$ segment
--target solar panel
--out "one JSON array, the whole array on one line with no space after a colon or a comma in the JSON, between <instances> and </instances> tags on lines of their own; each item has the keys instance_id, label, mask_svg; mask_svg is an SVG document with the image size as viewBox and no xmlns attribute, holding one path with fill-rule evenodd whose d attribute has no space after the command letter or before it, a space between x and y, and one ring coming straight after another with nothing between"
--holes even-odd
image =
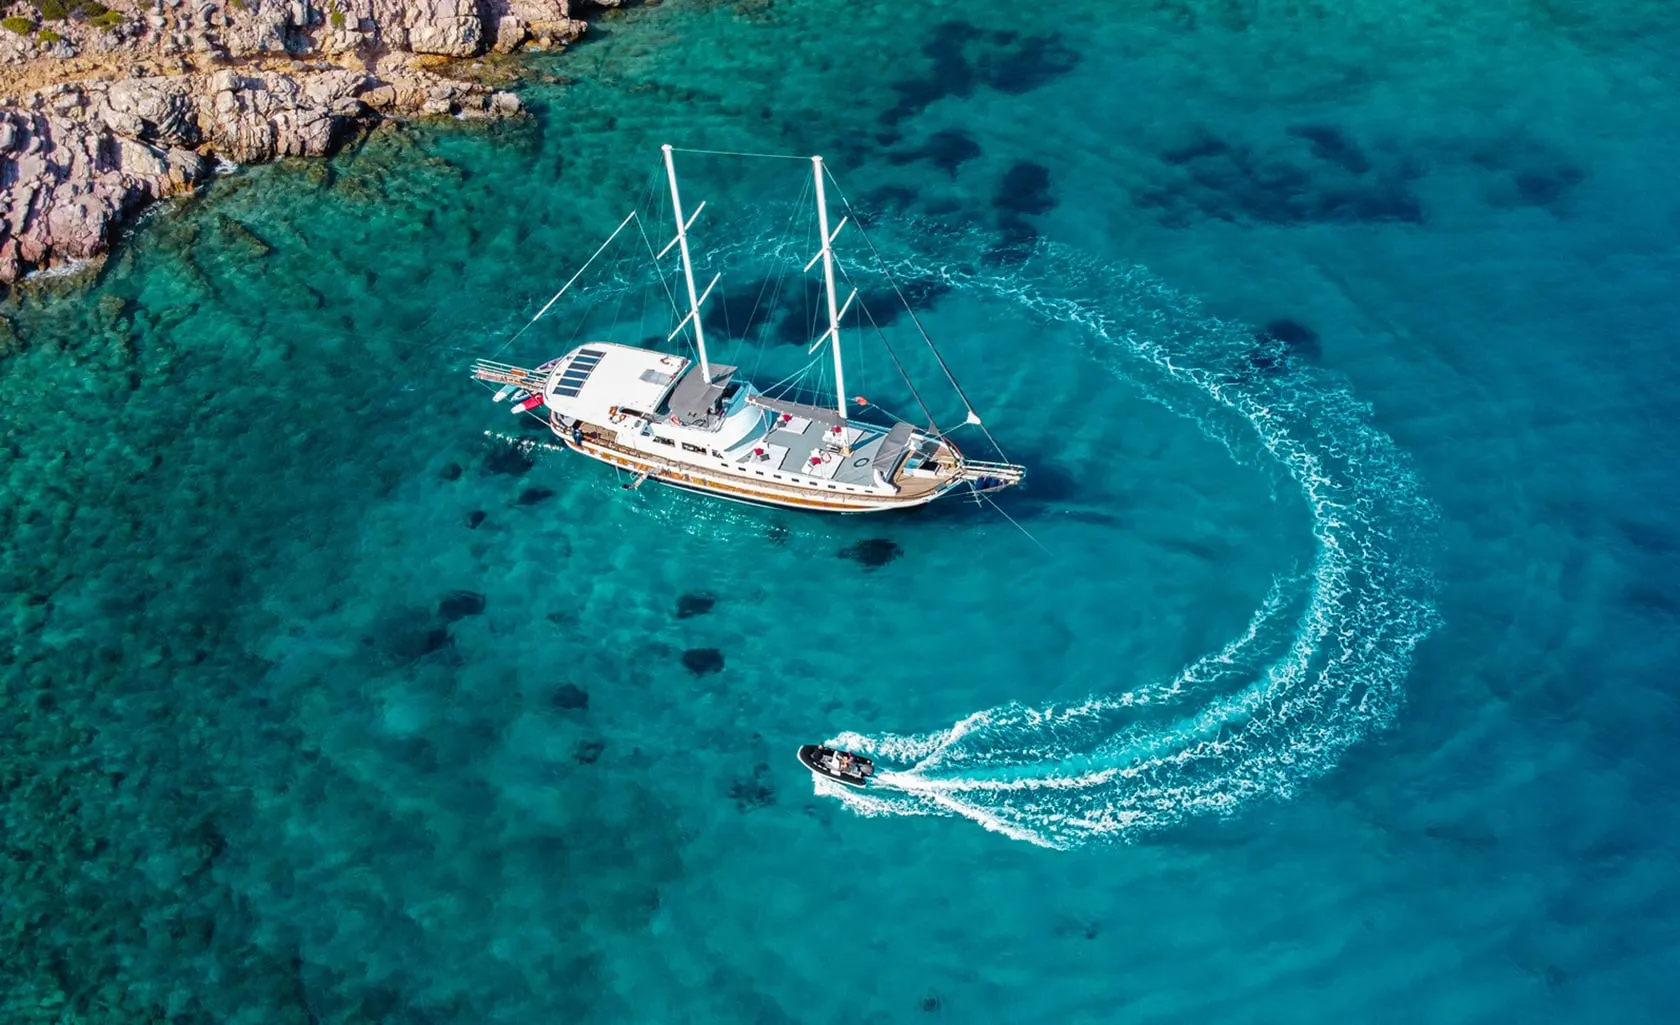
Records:
<instances>
[{"instance_id":1,"label":"solar panel","mask_svg":"<svg viewBox=\"0 0 1680 1025\"><path fill-rule=\"evenodd\" d=\"M599 350L582 349L574 356L556 384L555 391L556 396L571 398L578 396L584 383L605 355L605 351Z\"/></svg>"}]
</instances>

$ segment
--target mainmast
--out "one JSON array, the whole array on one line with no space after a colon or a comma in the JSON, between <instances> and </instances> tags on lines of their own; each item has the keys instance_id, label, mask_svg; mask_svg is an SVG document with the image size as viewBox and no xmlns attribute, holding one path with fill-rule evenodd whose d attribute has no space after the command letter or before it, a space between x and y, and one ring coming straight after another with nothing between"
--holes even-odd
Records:
<instances>
[{"instance_id":1,"label":"mainmast","mask_svg":"<svg viewBox=\"0 0 1680 1025\"><path fill-rule=\"evenodd\" d=\"M823 264L826 300L829 322L827 337L832 349L835 377L837 412L842 424L847 418L847 405L840 340L840 319L843 312L837 305L832 250L832 242L847 221L844 217L833 233L829 233L824 184L824 169L821 155L812 158L819 231L822 237L822 247L819 257ZM846 302L847 309L856 293L855 289Z\"/></svg>"},{"instance_id":2,"label":"mainmast","mask_svg":"<svg viewBox=\"0 0 1680 1025\"><path fill-rule=\"evenodd\" d=\"M687 295L690 302L690 312L673 332L671 337L675 337L685 324L692 321L703 381L709 384L711 380L700 314L700 306L704 297L697 295L686 234L687 227L692 223L692 218L685 222L673 163L672 146L666 143L662 148L665 166L667 171L676 226L676 243L679 248ZM698 217L701 208L697 208L693 217ZM710 284L705 294L709 295L712 286Z\"/></svg>"}]
</instances>

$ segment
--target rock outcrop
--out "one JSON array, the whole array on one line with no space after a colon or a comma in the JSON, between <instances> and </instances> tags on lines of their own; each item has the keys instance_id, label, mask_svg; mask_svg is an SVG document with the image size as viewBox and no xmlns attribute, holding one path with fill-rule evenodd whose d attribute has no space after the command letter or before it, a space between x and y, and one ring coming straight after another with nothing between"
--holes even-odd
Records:
<instances>
[{"instance_id":1,"label":"rock outcrop","mask_svg":"<svg viewBox=\"0 0 1680 1025\"><path fill-rule=\"evenodd\" d=\"M11 282L34 268L101 255L123 220L147 203L203 182L218 158L240 163L328 154L363 123L393 115L508 116L522 110L516 95L441 74L437 61L529 46L561 46L582 36L584 24L570 17L567 0L325 0L163 0L155 5L115 10L93 0L34 0L10 5L0 42L0 156L0 282Z\"/></svg>"}]
</instances>

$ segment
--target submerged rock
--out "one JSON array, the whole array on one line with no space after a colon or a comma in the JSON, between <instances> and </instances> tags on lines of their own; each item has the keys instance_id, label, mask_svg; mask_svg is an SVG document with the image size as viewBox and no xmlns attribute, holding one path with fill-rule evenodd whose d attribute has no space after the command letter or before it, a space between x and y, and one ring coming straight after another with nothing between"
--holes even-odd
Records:
<instances>
[{"instance_id":1,"label":"submerged rock","mask_svg":"<svg viewBox=\"0 0 1680 1025\"><path fill-rule=\"evenodd\" d=\"M439 475L442 480L447 481L454 481L460 478L463 472L462 468L458 463L450 462L441 470Z\"/></svg>"},{"instance_id":2,"label":"submerged rock","mask_svg":"<svg viewBox=\"0 0 1680 1025\"><path fill-rule=\"evenodd\" d=\"M522 506L533 505L546 500L554 496L555 492L551 489L539 487L532 487L523 491L516 500L516 504Z\"/></svg>"},{"instance_id":3,"label":"submerged rock","mask_svg":"<svg viewBox=\"0 0 1680 1025\"><path fill-rule=\"evenodd\" d=\"M703 615L711 611L717 601L716 596L705 592L695 592L681 595L677 601L676 612L676 618L685 619Z\"/></svg>"},{"instance_id":4,"label":"submerged rock","mask_svg":"<svg viewBox=\"0 0 1680 1025\"><path fill-rule=\"evenodd\" d=\"M440 601L437 611L438 616L448 622L452 623L468 616L481 615L486 607L486 599L483 594L464 590L457 590L451 592Z\"/></svg>"},{"instance_id":5,"label":"submerged rock","mask_svg":"<svg viewBox=\"0 0 1680 1025\"><path fill-rule=\"evenodd\" d=\"M769 782L771 774L768 764L758 763L754 768L752 776L739 778L732 782L729 793L739 810L744 812L773 805L775 798L775 790Z\"/></svg>"},{"instance_id":6,"label":"submerged rock","mask_svg":"<svg viewBox=\"0 0 1680 1025\"><path fill-rule=\"evenodd\" d=\"M876 538L857 542L841 550L838 556L858 563L868 569L878 568L891 562L903 555L903 549L895 542L889 539Z\"/></svg>"},{"instance_id":7,"label":"submerged rock","mask_svg":"<svg viewBox=\"0 0 1680 1025\"><path fill-rule=\"evenodd\" d=\"M394 658L407 662L411 662L432 654L451 648L454 642L453 636L445 626L402 628L388 634L381 646ZM372 643L371 637L367 643Z\"/></svg>"},{"instance_id":8,"label":"submerged rock","mask_svg":"<svg viewBox=\"0 0 1680 1025\"><path fill-rule=\"evenodd\" d=\"M566 711L583 710L587 709L589 702L588 692L572 684L566 683L557 688L550 700L551 705L556 709Z\"/></svg>"},{"instance_id":9,"label":"submerged rock","mask_svg":"<svg viewBox=\"0 0 1680 1025\"><path fill-rule=\"evenodd\" d=\"M520 476L528 472L536 463L526 447L504 444L499 444L492 447L486 457L485 468L492 474Z\"/></svg>"},{"instance_id":10,"label":"submerged rock","mask_svg":"<svg viewBox=\"0 0 1680 1025\"><path fill-rule=\"evenodd\" d=\"M472 510L466 514L465 521L469 529L475 529L483 523L487 514L482 510Z\"/></svg>"},{"instance_id":11,"label":"submerged rock","mask_svg":"<svg viewBox=\"0 0 1680 1025\"><path fill-rule=\"evenodd\" d=\"M680 659L684 666L697 677L719 672L723 669L725 662L722 652L714 648L699 648L685 650Z\"/></svg>"}]
</instances>

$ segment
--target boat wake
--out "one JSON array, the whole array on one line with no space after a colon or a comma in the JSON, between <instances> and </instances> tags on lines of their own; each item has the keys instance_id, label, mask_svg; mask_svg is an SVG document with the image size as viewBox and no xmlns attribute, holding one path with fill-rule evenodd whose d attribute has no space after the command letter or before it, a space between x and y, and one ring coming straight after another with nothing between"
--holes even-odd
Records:
<instances>
[{"instance_id":1,"label":"boat wake","mask_svg":"<svg viewBox=\"0 0 1680 1025\"><path fill-rule=\"evenodd\" d=\"M931 267L906 258L892 269L901 278L933 279L962 293L1010 301L1036 317L1076 328L1096 362L1196 424L1240 460L1274 460L1304 496L1317 546L1309 571L1297 578L1279 578L1240 636L1166 681L1060 708L1014 703L975 712L945 729L923 734L839 735L824 743L874 758L879 776L865 792L818 780L817 789L864 815L959 815L1013 838L1057 849L1134 839L1198 815L1226 815L1256 798L1288 798L1302 783L1331 769L1346 750L1389 723L1400 703L1415 646L1435 625L1432 578L1423 564L1435 515L1395 444L1370 424L1369 410L1332 377L1292 356L1281 342L1257 341L1246 326L1219 321L1138 268L1111 268L1055 245L1040 244L1008 273L985 271L983 262Z\"/></svg>"}]
</instances>

